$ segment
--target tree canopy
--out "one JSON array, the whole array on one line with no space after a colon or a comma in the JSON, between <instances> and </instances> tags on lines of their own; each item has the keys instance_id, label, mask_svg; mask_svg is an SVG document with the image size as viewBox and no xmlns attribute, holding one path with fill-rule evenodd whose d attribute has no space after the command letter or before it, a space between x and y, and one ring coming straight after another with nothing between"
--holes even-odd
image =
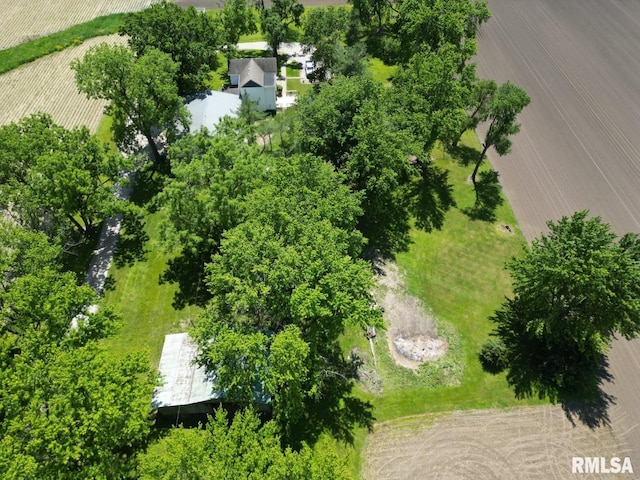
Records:
<instances>
[{"instance_id":1,"label":"tree canopy","mask_svg":"<svg viewBox=\"0 0 640 480\"><path fill-rule=\"evenodd\" d=\"M402 61L407 61L413 53L426 49L434 52L447 45L459 51L472 50L471 54L475 53L475 40L479 26L490 18L490 13L487 7L487 3L473 0L401 0L397 8L397 20L394 26L397 32L399 40L399 52Z\"/></svg>"},{"instance_id":2,"label":"tree canopy","mask_svg":"<svg viewBox=\"0 0 640 480\"><path fill-rule=\"evenodd\" d=\"M475 78L475 65L467 63L473 52L461 52L454 46L448 44L436 51L426 50L419 51L412 56L406 66L398 67L392 81L394 87L390 93L393 99L392 111L399 126L412 134L416 141L420 143L425 152L431 152L437 140L445 140L461 130L467 125L467 115L466 111L467 101L472 82Z\"/></svg>"},{"instance_id":3,"label":"tree canopy","mask_svg":"<svg viewBox=\"0 0 640 480\"><path fill-rule=\"evenodd\" d=\"M0 225L0 469L8 478L126 478L133 473L135 455L147 442L149 433L150 397L156 380L149 374L148 363L144 356L132 356L116 360L98 347L98 341L115 330L116 316L104 306L95 312L87 307L97 301L95 292L87 286L78 286L74 274L62 272L57 262L61 248L50 244L44 235L3 221Z\"/></svg>"},{"instance_id":4,"label":"tree canopy","mask_svg":"<svg viewBox=\"0 0 640 480\"><path fill-rule=\"evenodd\" d=\"M73 61L71 67L75 72L77 88L89 98L108 100L108 104L104 112L112 117L114 138L122 148L130 149L138 146L135 135L142 134L148 142L153 160L156 164L162 160L153 136L165 130L170 137L180 125L187 130L188 113L180 96L175 81L175 77L180 67L170 56L154 48L147 48L144 54L138 56L130 49L124 46L103 43L88 50L84 57Z\"/></svg>"},{"instance_id":5,"label":"tree canopy","mask_svg":"<svg viewBox=\"0 0 640 480\"><path fill-rule=\"evenodd\" d=\"M204 266L218 249L224 231L236 225L244 215L242 200L246 194L261 184L267 171L268 159L259 155L257 146L244 144L242 126L237 122L230 122L230 129L224 133L224 126L218 127L221 131L213 137L204 131L181 138L169 148L168 156L172 163L172 177L167 180L165 188L157 197L157 203L167 211L167 220L161 225L161 234L164 242L171 250L178 249L181 255L170 261L164 280L178 283L179 287L175 300L176 306L183 306L188 303L205 304L210 297L204 282Z\"/></svg>"},{"instance_id":6,"label":"tree canopy","mask_svg":"<svg viewBox=\"0 0 640 480\"><path fill-rule=\"evenodd\" d=\"M479 112L479 122L488 122L488 128L483 143L483 148L476 163L471 178L475 187L476 183L476 175L488 149L493 146L499 155L504 155L510 152L512 143L510 137L520 131L520 125L515 119L530 102L530 98L524 90L510 82L506 82L497 88L493 94Z\"/></svg>"},{"instance_id":7,"label":"tree canopy","mask_svg":"<svg viewBox=\"0 0 640 480\"><path fill-rule=\"evenodd\" d=\"M218 52L226 39L222 27L223 23L218 23L204 12L198 12L193 6L185 8L167 0L163 0L141 11L127 14L119 31L120 35L127 36L129 46L138 56L142 56L155 49L168 54L175 63L179 65L179 69L172 72L178 87L179 95L184 96L202 91L207 88L210 73L219 67ZM235 18L231 19L228 7L223 18L227 23L231 22L234 29L238 29L239 35L246 29L250 28L250 22L244 25ZM225 28L225 32L230 32L229 28Z\"/></svg>"},{"instance_id":8,"label":"tree canopy","mask_svg":"<svg viewBox=\"0 0 640 480\"><path fill-rule=\"evenodd\" d=\"M277 428L273 421L262 423L254 411L248 410L238 412L230 423L224 410L220 409L207 425L206 430L175 428L140 457L140 472L142 480L152 480L186 478L194 480L239 478L261 480L346 480L352 478L344 461L339 458L337 443L326 438L311 448L305 444L298 452L288 448L282 449Z\"/></svg>"},{"instance_id":9,"label":"tree canopy","mask_svg":"<svg viewBox=\"0 0 640 480\"><path fill-rule=\"evenodd\" d=\"M299 102L299 121L296 133L300 150L322 157L342 173L348 186L362 196L363 211L357 226L367 239L367 255L387 255L407 247L410 219L413 214L418 220L418 225L427 231L442 226L444 213L453 203L448 186L446 173L439 170L428 160L421 147L405 129L400 128L386 100L388 89L369 77L334 78L331 84L322 84L320 88Z\"/></svg>"},{"instance_id":10,"label":"tree canopy","mask_svg":"<svg viewBox=\"0 0 640 480\"><path fill-rule=\"evenodd\" d=\"M194 334L203 352L202 362L212 371L219 371L224 383L246 401L250 397L256 384L264 383L273 397L274 416L286 434L294 433L298 424L307 414L304 402L320 398L329 405L334 405L328 393L337 381L347 380L348 367L339 353L338 338L346 326L380 325L381 313L373 305L369 292L372 285L372 274L367 264L356 259L362 245L362 237L354 228L359 209L357 200L341 182L330 166L317 158L295 156L287 159L276 159L269 169L264 184L248 194L244 201L245 220L224 233L219 252L214 255L207 269L212 300L206 314L196 322ZM338 419L341 414L339 407L334 414Z\"/></svg>"},{"instance_id":11,"label":"tree canopy","mask_svg":"<svg viewBox=\"0 0 640 480\"><path fill-rule=\"evenodd\" d=\"M256 33L258 29L257 23L258 19L258 15L251 2L247 0L225 0L222 10L220 12L220 21L223 29L227 52L233 52L241 36Z\"/></svg>"},{"instance_id":12,"label":"tree canopy","mask_svg":"<svg viewBox=\"0 0 640 480\"><path fill-rule=\"evenodd\" d=\"M272 50L272 55L277 58L277 51L280 43L289 40L291 34L290 29L291 25L301 26L301 18L305 7L296 0L272 0L270 7L265 7L263 0L257 0L256 3L259 7L261 19L261 29L267 38L267 41Z\"/></svg>"},{"instance_id":13,"label":"tree canopy","mask_svg":"<svg viewBox=\"0 0 640 480\"><path fill-rule=\"evenodd\" d=\"M610 226L597 217L589 218L586 210L555 222L548 222L549 233L542 235L524 250L523 256L510 262L507 267L513 278L513 297L507 300L491 319L496 325L496 334L506 346L507 381L513 386L517 397L537 395L559 401L590 399L598 388L605 355L614 335L632 338L640 332L640 240L637 234L627 234L618 241Z\"/></svg>"},{"instance_id":14,"label":"tree canopy","mask_svg":"<svg viewBox=\"0 0 640 480\"><path fill-rule=\"evenodd\" d=\"M3 198L2 207L20 224L30 229L44 232L51 239L69 248L77 242L77 236L86 237L91 233L95 225L120 210L120 202L114 197L114 185L118 179L119 171L127 164L122 156L111 152L83 127L70 130L55 124L47 114L36 114L0 128L0 161L2 168L0 175L0 192Z\"/></svg>"},{"instance_id":15,"label":"tree canopy","mask_svg":"<svg viewBox=\"0 0 640 480\"><path fill-rule=\"evenodd\" d=\"M325 81L342 60L343 43L345 42L349 26L349 12L343 7L322 7L309 10L303 18L302 26L303 34L300 42L308 49L313 49L311 57L317 67L314 73L316 79Z\"/></svg>"}]
</instances>

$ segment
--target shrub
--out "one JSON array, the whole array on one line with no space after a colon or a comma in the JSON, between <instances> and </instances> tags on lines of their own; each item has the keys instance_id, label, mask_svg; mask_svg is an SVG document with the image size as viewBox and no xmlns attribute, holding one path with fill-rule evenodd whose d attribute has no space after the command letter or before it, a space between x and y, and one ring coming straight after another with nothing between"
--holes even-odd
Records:
<instances>
[{"instance_id":1,"label":"shrub","mask_svg":"<svg viewBox=\"0 0 640 480\"><path fill-rule=\"evenodd\" d=\"M483 345L480 351L479 356L480 361L484 370L490 373L495 374L502 372L507 366L507 350L505 345L500 338L491 338Z\"/></svg>"}]
</instances>

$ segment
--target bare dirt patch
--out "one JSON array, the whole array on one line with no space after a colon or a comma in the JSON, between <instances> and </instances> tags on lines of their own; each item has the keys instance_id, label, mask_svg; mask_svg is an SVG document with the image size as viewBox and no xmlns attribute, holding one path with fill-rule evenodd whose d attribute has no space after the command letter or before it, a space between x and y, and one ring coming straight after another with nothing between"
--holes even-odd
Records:
<instances>
[{"instance_id":1,"label":"bare dirt patch","mask_svg":"<svg viewBox=\"0 0 640 480\"><path fill-rule=\"evenodd\" d=\"M449 414L431 414L401 418L374 426L374 433L369 436L365 452L364 476L367 480L426 479L439 479L508 480L585 478L596 479L612 477L606 474L572 475L572 456L624 457L629 454L628 449L620 443L610 428L589 429L581 424L574 427L566 418L560 407L542 406L497 410L456 411ZM617 474L616 478L627 479L635 477L628 474Z\"/></svg>"},{"instance_id":2,"label":"bare dirt patch","mask_svg":"<svg viewBox=\"0 0 640 480\"><path fill-rule=\"evenodd\" d=\"M105 102L100 100L89 100L77 90L73 71L69 68L72 60L83 56L89 48L102 42L113 43L126 43L125 39L117 35L93 38L76 47L63 50L19 67L0 76L0 125L4 125L41 111L50 114L55 122L67 128L71 128L83 125L87 126L91 132L95 132L102 118Z\"/></svg>"},{"instance_id":3,"label":"bare dirt patch","mask_svg":"<svg viewBox=\"0 0 640 480\"><path fill-rule=\"evenodd\" d=\"M437 328L434 318L421 304L418 299L405 293L405 285L397 266L390 262L384 263L380 262L376 266L376 270L380 273L377 277L379 288L374 294L378 302L384 308L384 317L388 324L386 335L390 353L398 365L415 370L423 363L441 358L446 354L448 345L444 339L438 337Z\"/></svg>"}]
</instances>

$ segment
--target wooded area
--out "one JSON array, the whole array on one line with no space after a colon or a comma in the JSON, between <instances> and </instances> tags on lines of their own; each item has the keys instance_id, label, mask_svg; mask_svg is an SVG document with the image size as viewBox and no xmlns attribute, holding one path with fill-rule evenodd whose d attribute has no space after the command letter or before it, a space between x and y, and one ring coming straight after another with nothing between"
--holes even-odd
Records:
<instances>
[{"instance_id":1,"label":"wooded area","mask_svg":"<svg viewBox=\"0 0 640 480\"><path fill-rule=\"evenodd\" d=\"M233 409L219 411L204 429L173 428L159 433L152 430L150 396L158 380L142 354L110 359L101 341L113 332L119 319L109 308L87 309L100 301L64 263L91 238L92 231L108 216L136 211L112 195L121 170L134 166L134 156L112 152L84 129L66 130L40 114L0 128L0 189L4 213L0 251L0 385L0 471L40 478L352 478L341 445L353 443L355 428L371 428L375 415L372 404L354 393L357 366L339 342L349 328L384 327L382 312L372 296L374 261L392 258L409 247L413 227L427 233L441 229L455 202L447 171L432 159L437 146L457 156L468 167L476 204L464 213L473 218L492 221L500 195L495 171L478 172L489 148L506 155L519 128L516 117L531 101L518 85L477 78L474 62L476 31L491 17L485 2L436 0L354 1L352 9L319 8L307 13L296 0L274 0L271 6L229 0L212 16L164 2L125 17L120 33L128 37L128 46L97 45L73 65L79 91L108 102L105 112L113 119L112 136L125 154L136 150L139 134L147 139L152 163L141 166L137 175L162 178L151 204L165 215L160 227L164 247L175 255L161 279L177 285L174 306L198 305L203 312L191 321L189 332L200 347L199 363L212 373ZM627 235L617 244L598 220L586 221L586 213L560 222L556 237L543 238L509 267L514 279L514 295L494 317L500 339L485 349L484 356L508 371L507 378L519 397L536 393L562 402L562 393L584 379L585 369L565 358L566 380L548 384L547 359L521 357L540 350L530 344L562 338L576 341L575 355L587 353L588 374L595 374L612 332L638 333L638 239ZM274 53L301 28L302 41L318 66L314 87L289 110L268 118L241 110L238 119L225 118L213 131L188 135L184 96L206 89L211 73L220 68L218 52L233 58L240 35L257 31L258 24ZM576 246L576 263L595 254L625 285L586 282L566 293L560 279L543 277L569 258L546 256L575 244L577 224L590 242ZM462 133L483 123L488 127L479 153L460 144ZM367 73L370 58L382 59L396 69L386 84ZM268 418L258 416L252 404L256 384L271 395ZM612 305L586 301L603 290L628 301ZM607 311L600 329L586 330L598 309ZM573 343L560 341L549 348L554 353ZM158 148L158 133L163 133L167 149ZM583 274L598 279L597 269Z\"/></svg>"}]
</instances>

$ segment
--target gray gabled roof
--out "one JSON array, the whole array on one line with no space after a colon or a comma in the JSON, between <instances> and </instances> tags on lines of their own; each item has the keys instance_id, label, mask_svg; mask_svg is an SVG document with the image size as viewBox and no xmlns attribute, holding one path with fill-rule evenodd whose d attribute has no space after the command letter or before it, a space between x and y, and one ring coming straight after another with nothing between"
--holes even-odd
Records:
<instances>
[{"instance_id":1,"label":"gray gabled roof","mask_svg":"<svg viewBox=\"0 0 640 480\"><path fill-rule=\"evenodd\" d=\"M228 71L229 75L239 75L239 87L264 86L264 73L277 73L277 64L275 56L270 58L260 58L234 59L230 60Z\"/></svg>"}]
</instances>

